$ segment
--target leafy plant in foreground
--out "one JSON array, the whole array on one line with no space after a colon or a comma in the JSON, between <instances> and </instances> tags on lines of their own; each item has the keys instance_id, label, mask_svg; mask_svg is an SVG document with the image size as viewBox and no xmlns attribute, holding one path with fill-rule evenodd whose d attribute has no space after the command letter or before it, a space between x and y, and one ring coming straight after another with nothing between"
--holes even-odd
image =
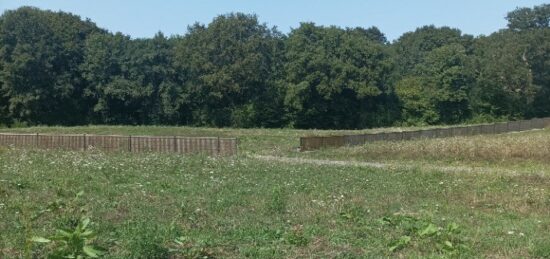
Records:
<instances>
[{"instance_id":1,"label":"leafy plant in foreground","mask_svg":"<svg viewBox=\"0 0 550 259\"><path fill-rule=\"evenodd\" d=\"M56 234L48 238L34 236L36 237L31 237L31 241L39 243L48 243L53 242L56 244L57 248L55 252L48 257L53 258L96 258L102 255L104 253L91 244L91 243L96 234L89 228L90 218L82 218L74 229L57 229Z\"/></svg>"},{"instance_id":2,"label":"leafy plant in foreground","mask_svg":"<svg viewBox=\"0 0 550 259\"><path fill-rule=\"evenodd\" d=\"M424 220L409 216L398 215L396 216L385 217L381 219L382 224L402 231L402 235L397 239L389 243L389 252L395 252L404 248L411 244L413 242L420 244L425 244L429 247L435 247L436 250L440 252L453 255L458 254L468 249L464 239L461 235L461 230L459 225L453 222L449 223L446 227L440 227L428 220Z\"/></svg>"},{"instance_id":3,"label":"leafy plant in foreground","mask_svg":"<svg viewBox=\"0 0 550 259\"><path fill-rule=\"evenodd\" d=\"M47 207L33 214L26 220L27 236L27 247L26 256L30 258L31 243L52 243L54 251L47 255L48 258L96 258L100 256L104 253L91 244L95 237L95 233L90 228L90 219L84 215L87 210L87 206L79 201L84 194L84 191L80 191L75 195L73 199L66 201L59 199L49 203ZM63 215L68 215L68 218L64 217L57 217L60 220L69 222L69 228L60 228L56 229L55 234L49 237L31 236L32 228L32 223L45 214L54 212Z\"/></svg>"}]
</instances>

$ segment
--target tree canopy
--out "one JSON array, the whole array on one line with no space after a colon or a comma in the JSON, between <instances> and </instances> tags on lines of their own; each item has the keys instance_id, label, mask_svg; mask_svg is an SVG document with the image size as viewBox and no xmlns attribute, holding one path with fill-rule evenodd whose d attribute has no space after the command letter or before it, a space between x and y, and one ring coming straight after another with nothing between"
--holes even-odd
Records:
<instances>
[{"instance_id":1,"label":"tree canopy","mask_svg":"<svg viewBox=\"0 0 550 259\"><path fill-rule=\"evenodd\" d=\"M121 33L112 33L98 27L91 21L69 13L48 11L27 7L6 11L0 17L0 124L25 123L31 125L128 124L190 125L224 127L279 127L345 129L398 125L447 124L550 116L550 5L544 4L530 8L519 8L507 14L508 27L490 35L474 37L451 27L422 26L390 43L378 28L345 28L304 23L285 34L260 22L257 16L240 13L220 15L207 24L190 25L186 34L167 37L160 31L152 38L134 39Z\"/></svg>"}]
</instances>

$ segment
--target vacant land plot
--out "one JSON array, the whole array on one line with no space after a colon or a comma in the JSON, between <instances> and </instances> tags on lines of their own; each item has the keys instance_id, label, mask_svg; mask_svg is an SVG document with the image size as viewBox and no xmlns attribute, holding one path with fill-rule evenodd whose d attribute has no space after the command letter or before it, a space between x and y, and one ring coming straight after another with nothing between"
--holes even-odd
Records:
<instances>
[{"instance_id":1,"label":"vacant land plot","mask_svg":"<svg viewBox=\"0 0 550 259\"><path fill-rule=\"evenodd\" d=\"M550 165L550 129L523 132L481 136L459 137L440 139L429 139L408 141L382 142L373 142L362 146L333 149L327 149L299 154L299 156L311 158L352 161L374 161L395 162L403 164L435 164L446 165L451 164L462 165L487 166L499 168L540 171L540 173L545 173Z\"/></svg>"},{"instance_id":2,"label":"vacant land plot","mask_svg":"<svg viewBox=\"0 0 550 259\"><path fill-rule=\"evenodd\" d=\"M501 151L498 157L483 155L489 150L504 150L512 144L527 149L528 139L539 143L548 135L547 131L474 139L469 145L454 139L443 142L418 141L415 145L407 143L378 143L361 147L298 153L293 151L298 136L307 132L287 130L225 130L149 127L83 127L78 128L40 128L41 132L134 134L171 135L175 133L209 135L217 132L221 135L241 137L243 155L236 158L216 158L167 154L145 154L45 151L0 149L0 257L44 256L57 248L55 243L34 243L26 241L34 236L48 237L60 228L74 228L82 216L91 218L90 228L98 234L92 244L107 250L106 257L180 258L205 256L218 257L419 257L459 256L466 257L550 257L550 243L546 237L550 227L550 179L545 170L544 155L517 156ZM422 160L443 164L451 160L461 164L484 163L487 168L498 168L503 158L514 158L517 166L528 165L541 167L540 171L527 174L506 174L496 170L460 172L450 172L421 166L376 168L342 163L289 163L259 160L254 156L263 154L348 161L363 160L386 162Z\"/></svg>"}]
</instances>

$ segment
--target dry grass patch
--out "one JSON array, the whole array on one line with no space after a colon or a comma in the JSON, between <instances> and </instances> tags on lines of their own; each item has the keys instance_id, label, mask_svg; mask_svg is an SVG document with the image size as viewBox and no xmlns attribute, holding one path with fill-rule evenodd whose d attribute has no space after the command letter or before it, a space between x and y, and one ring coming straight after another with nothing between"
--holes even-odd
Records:
<instances>
[{"instance_id":1,"label":"dry grass patch","mask_svg":"<svg viewBox=\"0 0 550 259\"><path fill-rule=\"evenodd\" d=\"M369 143L363 146L334 149L328 149L307 153L306 156L348 160L352 159L359 160L393 160L398 159L421 160L449 160L468 161L501 162L535 161L547 164L550 160L550 130L537 130L528 132L504 134L500 135L485 135L466 137L458 137L439 139L428 139L408 141L382 142L377 142Z\"/></svg>"}]
</instances>

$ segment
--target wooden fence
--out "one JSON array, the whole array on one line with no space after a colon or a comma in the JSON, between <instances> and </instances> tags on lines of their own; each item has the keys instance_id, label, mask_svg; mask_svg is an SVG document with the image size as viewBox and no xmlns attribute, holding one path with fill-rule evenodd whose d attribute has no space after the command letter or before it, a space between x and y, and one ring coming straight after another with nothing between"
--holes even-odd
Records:
<instances>
[{"instance_id":1,"label":"wooden fence","mask_svg":"<svg viewBox=\"0 0 550 259\"><path fill-rule=\"evenodd\" d=\"M0 146L8 146L28 148L51 149L78 150L87 150L93 148L106 151L148 152L194 153L204 153L210 155L218 155L229 156L237 154L238 142L237 138L199 137L163 136L131 136L109 135L89 135L85 134L79 135L62 135L36 134L26 134L0 133Z\"/></svg>"},{"instance_id":2,"label":"wooden fence","mask_svg":"<svg viewBox=\"0 0 550 259\"><path fill-rule=\"evenodd\" d=\"M486 134L496 134L546 128L550 126L550 118L538 118L536 119L479 125L469 126L461 126L445 128L441 128L413 131L391 132L355 135L331 136L312 136L300 138L300 151L306 151L329 147L335 147L361 145L369 142L380 141L396 141L429 138L441 138L459 136L468 136Z\"/></svg>"}]
</instances>

